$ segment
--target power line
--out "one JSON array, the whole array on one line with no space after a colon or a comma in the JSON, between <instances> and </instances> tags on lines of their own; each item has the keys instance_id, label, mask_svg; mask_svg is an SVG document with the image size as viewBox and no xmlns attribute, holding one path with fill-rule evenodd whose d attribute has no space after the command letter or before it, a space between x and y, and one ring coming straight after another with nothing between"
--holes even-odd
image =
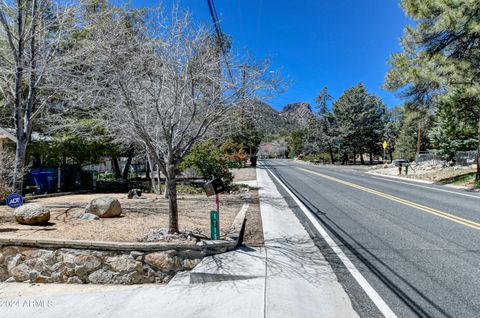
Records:
<instances>
[{"instance_id":1,"label":"power line","mask_svg":"<svg viewBox=\"0 0 480 318\"><path fill-rule=\"evenodd\" d=\"M221 51L222 51L227 68L228 73L232 83L234 83L234 79L229 65L227 57L227 53L224 44L223 33L221 30L220 23L218 17L218 16L214 2L214 0L207 0L207 2L212 20L215 28L220 47Z\"/></svg>"}]
</instances>

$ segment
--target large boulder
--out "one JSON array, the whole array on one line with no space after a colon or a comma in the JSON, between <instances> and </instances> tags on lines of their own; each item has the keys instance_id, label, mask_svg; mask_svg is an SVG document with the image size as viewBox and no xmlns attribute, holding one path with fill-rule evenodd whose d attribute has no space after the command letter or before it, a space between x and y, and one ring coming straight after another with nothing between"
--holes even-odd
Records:
<instances>
[{"instance_id":1,"label":"large boulder","mask_svg":"<svg viewBox=\"0 0 480 318\"><path fill-rule=\"evenodd\" d=\"M103 197L95 198L88 204L86 208L85 213L90 213L96 215L101 218L116 217L121 215L122 211L121 205L118 199L108 196Z\"/></svg>"},{"instance_id":2,"label":"large boulder","mask_svg":"<svg viewBox=\"0 0 480 318\"><path fill-rule=\"evenodd\" d=\"M26 204L21 206L14 211L14 215L17 222L23 224L32 225L45 223L49 221L50 217L50 212L48 208L40 204L34 203Z\"/></svg>"}]
</instances>

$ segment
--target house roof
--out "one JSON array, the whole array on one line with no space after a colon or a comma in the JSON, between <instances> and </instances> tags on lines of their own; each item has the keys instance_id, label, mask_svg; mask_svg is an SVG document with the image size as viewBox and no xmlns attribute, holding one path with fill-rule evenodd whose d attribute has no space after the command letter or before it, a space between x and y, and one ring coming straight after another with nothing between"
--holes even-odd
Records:
<instances>
[{"instance_id":1,"label":"house roof","mask_svg":"<svg viewBox=\"0 0 480 318\"><path fill-rule=\"evenodd\" d=\"M1 128L0 126L0 140L11 140L11 141L16 143L17 142L15 130L11 128ZM37 132L32 132L31 137L31 141L51 141L53 138L49 136L44 135Z\"/></svg>"},{"instance_id":2,"label":"house roof","mask_svg":"<svg viewBox=\"0 0 480 318\"><path fill-rule=\"evenodd\" d=\"M16 137L12 134L6 130L0 127L0 140L8 140L16 143L17 141Z\"/></svg>"}]
</instances>

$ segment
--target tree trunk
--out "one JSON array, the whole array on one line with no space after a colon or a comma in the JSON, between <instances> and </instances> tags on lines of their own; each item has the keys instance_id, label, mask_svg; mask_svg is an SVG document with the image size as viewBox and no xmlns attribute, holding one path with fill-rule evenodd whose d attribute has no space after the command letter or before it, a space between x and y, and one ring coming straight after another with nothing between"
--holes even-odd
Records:
<instances>
[{"instance_id":1,"label":"tree trunk","mask_svg":"<svg viewBox=\"0 0 480 318\"><path fill-rule=\"evenodd\" d=\"M370 150L369 157L369 162L371 166L373 163L373 154L372 150Z\"/></svg>"},{"instance_id":2,"label":"tree trunk","mask_svg":"<svg viewBox=\"0 0 480 318\"><path fill-rule=\"evenodd\" d=\"M149 178L151 182L152 186L152 190L153 190L155 194L159 195L161 194L160 189L160 179L158 179L156 183L153 173L155 170L155 164L153 164L152 159L149 153L147 151L147 163L148 165L146 170L147 178ZM159 169L158 167L157 165L157 169Z\"/></svg>"},{"instance_id":3,"label":"tree trunk","mask_svg":"<svg viewBox=\"0 0 480 318\"><path fill-rule=\"evenodd\" d=\"M178 218L177 194L176 187L176 182L175 165L170 162L167 166L167 184L169 204L169 225L168 234L179 233Z\"/></svg>"},{"instance_id":4,"label":"tree trunk","mask_svg":"<svg viewBox=\"0 0 480 318\"><path fill-rule=\"evenodd\" d=\"M122 178L126 180L128 180L128 176L132 161L134 152L134 148L133 147L129 150L128 154L128 158L126 162L125 166L122 173Z\"/></svg>"},{"instance_id":5,"label":"tree trunk","mask_svg":"<svg viewBox=\"0 0 480 318\"><path fill-rule=\"evenodd\" d=\"M353 164L356 165L356 158L357 152L356 154L356 149L354 149L353 152Z\"/></svg>"},{"instance_id":6,"label":"tree trunk","mask_svg":"<svg viewBox=\"0 0 480 318\"><path fill-rule=\"evenodd\" d=\"M360 156L361 164L364 165L365 163L363 155L363 150L360 154Z\"/></svg>"},{"instance_id":7,"label":"tree trunk","mask_svg":"<svg viewBox=\"0 0 480 318\"><path fill-rule=\"evenodd\" d=\"M111 155L111 159L114 172L115 178L116 179L120 179L122 177L122 173L119 164L118 159L115 155Z\"/></svg>"},{"instance_id":8,"label":"tree trunk","mask_svg":"<svg viewBox=\"0 0 480 318\"><path fill-rule=\"evenodd\" d=\"M417 140L416 153L417 155L420 154L421 146L421 127L420 122L418 122L417 133Z\"/></svg>"},{"instance_id":9,"label":"tree trunk","mask_svg":"<svg viewBox=\"0 0 480 318\"><path fill-rule=\"evenodd\" d=\"M160 168L158 165L157 170L157 180L158 190L158 194L162 194L162 190L161 175ZM166 192L167 192L165 189L165 198L167 198ZM166 185L165 188L166 190Z\"/></svg>"},{"instance_id":10,"label":"tree trunk","mask_svg":"<svg viewBox=\"0 0 480 318\"><path fill-rule=\"evenodd\" d=\"M335 164L335 161L333 149L331 145L327 146L329 147L330 160L332 165Z\"/></svg>"},{"instance_id":11,"label":"tree trunk","mask_svg":"<svg viewBox=\"0 0 480 318\"><path fill-rule=\"evenodd\" d=\"M394 162L393 161L393 152L391 148L389 150L390 163Z\"/></svg>"},{"instance_id":12,"label":"tree trunk","mask_svg":"<svg viewBox=\"0 0 480 318\"><path fill-rule=\"evenodd\" d=\"M27 140L23 135L19 135L17 139L16 148L15 163L15 167L13 179L13 189L15 193L23 194L24 186L24 182L23 184L25 170L26 156Z\"/></svg>"},{"instance_id":13,"label":"tree trunk","mask_svg":"<svg viewBox=\"0 0 480 318\"><path fill-rule=\"evenodd\" d=\"M475 181L480 181L480 119L479 117L477 132L478 143L477 147L476 164L477 164L476 177Z\"/></svg>"}]
</instances>

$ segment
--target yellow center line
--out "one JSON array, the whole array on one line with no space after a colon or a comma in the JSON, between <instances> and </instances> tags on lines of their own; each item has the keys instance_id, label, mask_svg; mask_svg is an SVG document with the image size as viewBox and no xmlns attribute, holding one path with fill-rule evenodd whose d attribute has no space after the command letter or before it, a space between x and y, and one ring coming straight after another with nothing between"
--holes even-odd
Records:
<instances>
[{"instance_id":1,"label":"yellow center line","mask_svg":"<svg viewBox=\"0 0 480 318\"><path fill-rule=\"evenodd\" d=\"M435 209L404 199L369 188L365 187L346 181L333 177L316 172L306 169L297 167L297 169L313 174L317 175L324 178L370 193L380 196L385 198L417 209L452 221L475 229L480 230L480 223L476 222L445 212Z\"/></svg>"}]
</instances>

